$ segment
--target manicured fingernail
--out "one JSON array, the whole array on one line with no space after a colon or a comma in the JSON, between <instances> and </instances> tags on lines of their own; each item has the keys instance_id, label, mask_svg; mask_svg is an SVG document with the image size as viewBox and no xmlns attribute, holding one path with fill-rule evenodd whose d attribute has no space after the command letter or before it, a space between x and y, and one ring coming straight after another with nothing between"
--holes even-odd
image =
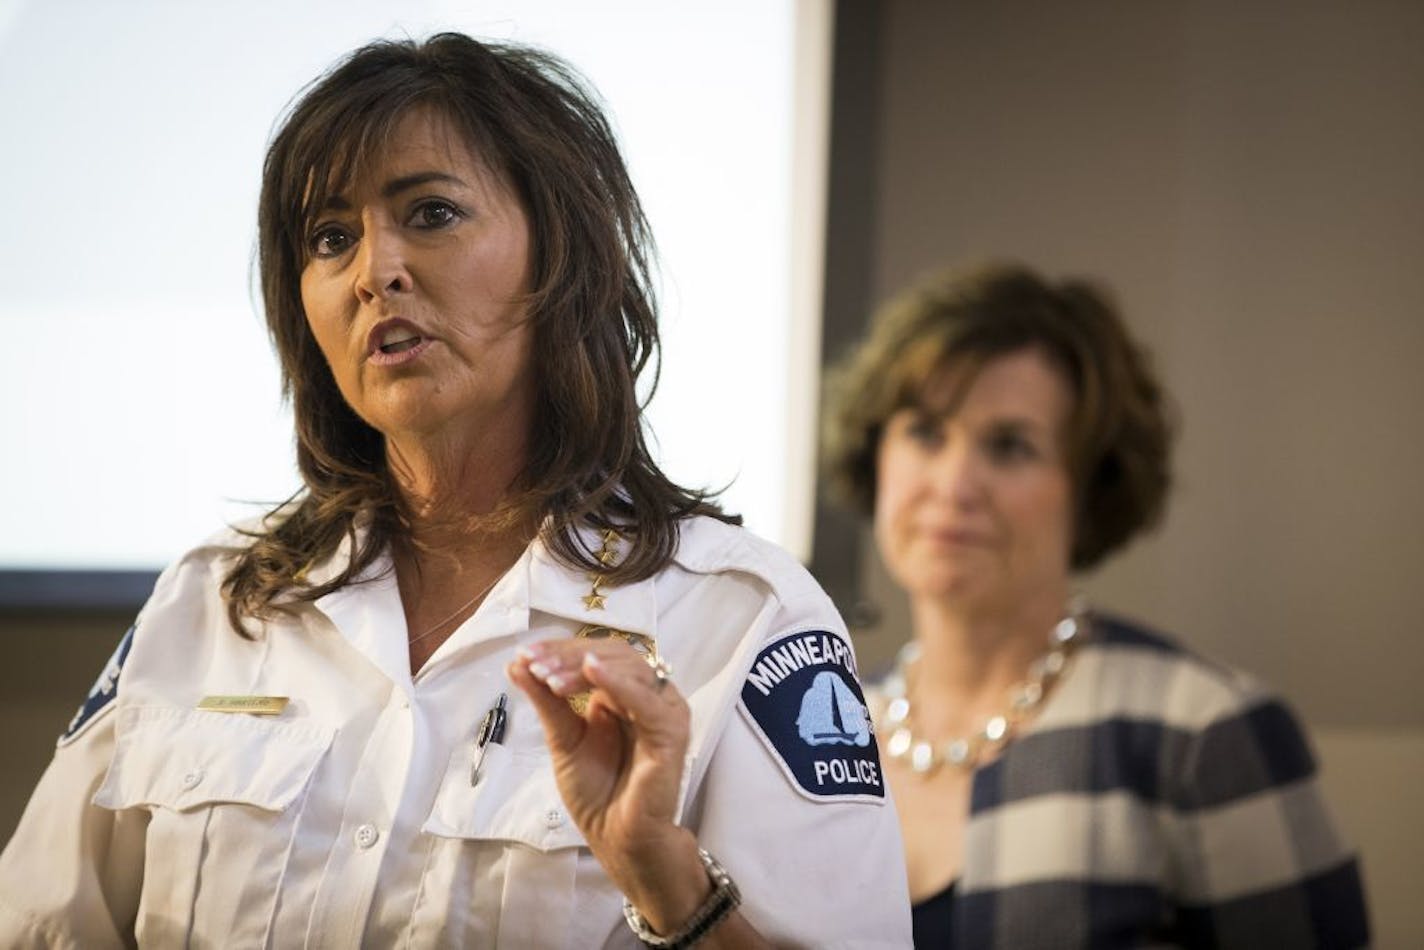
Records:
<instances>
[{"instance_id":1,"label":"manicured fingernail","mask_svg":"<svg viewBox=\"0 0 1424 950\"><path fill-rule=\"evenodd\" d=\"M542 644L528 644L519 646L516 651L516 656L522 659L528 660L537 659L545 653Z\"/></svg>"},{"instance_id":2,"label":"manicured fingernail","mask_svg":"<svg viewBox=\"0 0 1424 950\"><path fill-rule=\"evenodd\" d=\"M562 691L572 683L575 678L569 674L555 674L548 677L545 681L549 688L555 692Z\"/></svg>"},{"instance_id":3,"label":"manicured fingernail","mask_svg":"<svg viewBox=\"0 0 1424 950\"><path fill-rule=\"evenodd\" d=\"M549 681L552 671L550 667L544 662L535 661L529 664L529 670L532 675L543 681Z\"/></svg>"},{"instance_id":4,"label":"manicured fingernail","mask_svg":"<svg viewBox=\"0 0 1424 950\"><path fill-rule=\"evenodd\" d=\"M601 669L604 664L598 655L594 653L587 653L584 658L584 666L597 669Z\"/></svg>"}]
</instances>

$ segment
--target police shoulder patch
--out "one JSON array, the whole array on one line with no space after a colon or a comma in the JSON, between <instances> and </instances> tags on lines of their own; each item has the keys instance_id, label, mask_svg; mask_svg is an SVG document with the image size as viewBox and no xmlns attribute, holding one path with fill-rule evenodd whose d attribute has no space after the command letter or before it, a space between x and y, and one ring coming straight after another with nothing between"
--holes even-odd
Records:
<instances>
[{"instance_id":1,"label":"police shoulder patch","mask_svg":"<svg viewBox=\"0 0 1424 950\"><path fill-rule=\"evenodd\" d=\"M793 785L802 795L817 801L855 799L883 803L885 791L878 750L864 696L856 675L852 650L843 637L827 631L811 630L782 636L764 648L757 657L742 688L740 708Z\"/></svg>"},{"instance_id":2,"label":"police shoulder patch","mask_svg":"<svg viewBox=\"0 0 1424 950\"><path fill-rule=\"evenodd\" d=\"M135 627L131 626L125 634L84 701L59 739L57 744L62 747L77 738L91 722L110 706L117 695L117 685L120 672L131 648Z\"/></svg>"}]
</instances>

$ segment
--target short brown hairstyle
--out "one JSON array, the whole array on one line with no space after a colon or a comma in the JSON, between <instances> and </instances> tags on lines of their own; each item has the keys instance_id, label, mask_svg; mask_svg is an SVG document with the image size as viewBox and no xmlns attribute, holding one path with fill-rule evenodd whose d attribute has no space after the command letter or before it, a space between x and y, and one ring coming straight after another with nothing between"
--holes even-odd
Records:
<instances>
[{"instance_id":1,"label":"short brown hairstyle","mask_svg":"<svg viewBox=\"0 0 1424 950\"><path fill-rule=\"evenodd\" d=\"M232 621L268 615L276 596L291 590L296 600L313 600L358 578L410 524L386 464L384 438L345 403L306 320L299 287L309 248L308 233L318 209L380 153L403 117L418 108L434 109L515 192L531 224L532 286L526 302L533 328L537 391L530 460L502 514L512 523L543 519L543 538L557 557L619 583L649 576L664 566L676 548L678 518L701 513L731 521L704 493L680 488L661 473L646 446L637 381L646 368L655 371L659 340L652 274L653 244L641 205L596 94L559 58L531 48L483 43L458 33L442 33L423 41L377 41L353 52L303 92L279 127L266 155L259 206L258 260L267 324L280 360L284 392L293 402L299 468L305 488L293 501L273 512L239 556L224 585ZM577 528L616 527L633 541L627 558L610 569L587 548ZM332 555L344 537L356 541L358 520L370 528L344 571L321 586L305 584L305 568Z\"/></svg>"},{"instance_id":2,"label":"short brown hairstyle","mask_svg":"<svg viewBox=\"0 0 1424 950\"><path fill-rule=\"evenodd\" d=\"M1021 265L997 263L962 272L947 272L914 287L878 310L869 335L830 376L823 443L825 472L832 495L865 515L874 513L877 453L887 419L899 409L920 403L927 388L948 369L964 370L970 380L988 360L1027 348L1040 350L1064 375L1076 395L1066 434L1070 474L1076 498L1075 525L1070 561L1073 570L1088 569L1162 518L1170 483L1170 453L1174 427L1166 398L1144 351L1130 337L1108 294L1091 282L1069 278L1054 284Z\"/></svg>"}]
</instances>

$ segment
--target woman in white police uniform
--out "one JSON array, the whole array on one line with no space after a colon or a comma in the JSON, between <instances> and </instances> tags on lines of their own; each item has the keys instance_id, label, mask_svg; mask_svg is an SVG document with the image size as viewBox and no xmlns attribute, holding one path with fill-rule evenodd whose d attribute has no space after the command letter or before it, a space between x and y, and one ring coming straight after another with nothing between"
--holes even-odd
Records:
<instances>
[{"instance_id":1,"label":"woman in white police uniform","mask_svg":"<svg viewBox=\"0 0 1424 950\"><path fill-rule=\"evenodd\" d=\"M555 59L445 34L422 43L382 43L359 50L313 86L294 107L267 154L260 210L260 261L266 312L295 410L303 493L258 524L211 539L169 568L59 747L0 863L0 944L7 946L604 946L909 945L909 921L901 850L844 630L827 599L797 564L658 472L644 445L634 381L657 346L644 217L600 110Z\"/></svg>"}]
</instances>

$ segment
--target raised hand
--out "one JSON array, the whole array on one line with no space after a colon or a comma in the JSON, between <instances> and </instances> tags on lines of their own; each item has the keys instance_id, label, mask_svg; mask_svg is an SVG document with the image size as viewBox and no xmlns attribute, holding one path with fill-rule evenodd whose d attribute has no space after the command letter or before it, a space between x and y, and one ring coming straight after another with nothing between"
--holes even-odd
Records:
<instances>
[{"instance_id":1,"label":"raised hand","mask_svg":"<svg viewBox=\"0 0 1424 950\"><path fill-rule=\"evenodd\" d=\"M507 669L508 678L528 696L539 715L563 802L609 877L659 934L675 932L710 895L713 886L700 860L694 835L676 824L678 798L690 734L690 714L687 702L668 676L669 671L617 639L544 641L521 649ZM710 935L705 945L750 947L767 945L735 911ZM568 700L584 692L591 693L581 715Z\"/></svg>"},{"instance_id":2,"label":"raised hand","mask_svg":"<svg viewBox=\"0 0 1424 950\"><path fill-rule=\"evenodd\" d=\"M548 641L523 649L508 669L509 678L527 694L540 716L565 804L599 859L606 852L639 856L674 831L678 793L689 737L689 710L678 689L656 673L646 658L623 642L611 639ZM584 714L576 713L567 700L591 690Z\"/></svg>"}]
</instances>

